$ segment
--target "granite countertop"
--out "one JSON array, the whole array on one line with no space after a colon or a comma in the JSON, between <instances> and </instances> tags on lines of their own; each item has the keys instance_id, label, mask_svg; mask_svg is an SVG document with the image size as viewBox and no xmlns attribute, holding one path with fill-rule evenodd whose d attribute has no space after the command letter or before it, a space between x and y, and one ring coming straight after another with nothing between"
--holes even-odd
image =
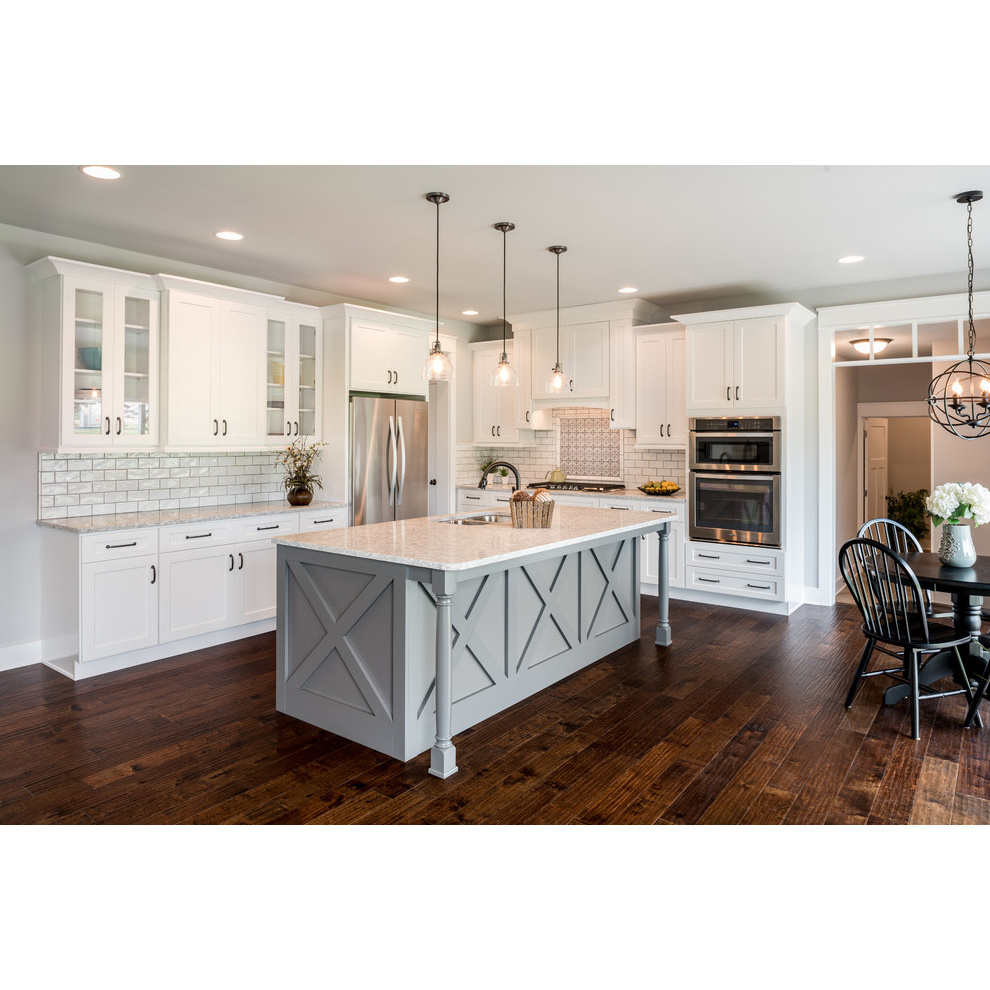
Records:
<instances>
[{"instance_id":1,"label":"granite countertop","mask_svg":"<svg viewBox=\"0 0 990 990\"><path fill-rule=\"evenodd\" d=\"M606 509L559 505L555 509L551 526L545 529L517 529L512 527L506 512L504 522L473 526L445 524L442 520L479 514L474 512L382 523L274 539L277 544L440 570L465 570L581 542L598 535L613 534L636 535L656 530L665 523L682 517L676 506L663 515L655 511L619 513Z\"/></svg>"},{"instance_id":2,"label":"granite countertop","mask_svg":"<svg viewBox=\"0 0 990 990\"><path fill-rule=\"evenodd\" d=\"M546 489L552 498L554 495L594 498L602 498L648 500L652 502L662 503L668 501L685 502L685 492L683 486L678 492L671 496L649 496L634 487L630 488L600 492L594 492L574 490L560 490ZM511 492L511 486L494 486L490 484L484 491L499 493L503 491ZM477 484L463 483L455 486L459 489L477 491Z\"/></svg>"},{"instance_id":3,"label":"granite countertop","mask_svg":"<svg viewBox=\"0 0 990 990\"><path fill-rule=\"evenodd\" d=\"M154 527L265 515L287 512L298 513L304 511L345 508L348 503L340 502L312 501L308 506L295 507L281 500L265 501L227 505L143 512L134 512L45 520L37 520L38 525L72 533L85 534Z\"/></svg>"}]
</instances>

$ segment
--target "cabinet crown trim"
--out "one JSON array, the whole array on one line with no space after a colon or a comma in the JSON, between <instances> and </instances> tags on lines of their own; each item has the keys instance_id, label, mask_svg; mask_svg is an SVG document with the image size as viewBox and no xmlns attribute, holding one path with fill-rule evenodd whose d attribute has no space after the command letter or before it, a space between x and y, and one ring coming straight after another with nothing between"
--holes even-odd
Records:
<instances>
[{"instance_id":1,"label":"cabinet crown trim","mask_svg":"<svg viewBox=\"0 0 990 990\"><path fill-rule=\"evenodd\" d=\"M687 325L779 316L787 318L796 318L805 323L816 319L815 313L798 303L779 304L676 315L672 315L671 319Z\"/></svg>"},{"instance_id":2,"label":"cabinet crown trim","mask_svg":"<svg viewBox=\"0 0 990 990\"><path fill-rule=\"evenodd\" d=\"M631 319L637 322L652 322L660 317L660 310L653 304L641 299L630 299L561 308L560 313L561 325L572 325L591 322ZM508 323L514 327L518 324L520 328L542 328L548 326L555 326L557 315L555 309L518 314L510 314L507 318Z\"/></svg>"},{"instance_id":3,"label":"cabinet crown trim","mask_svg":"<svg viewBox=\"0 0 990 990\"><path fill-rule=\"evenodd\" d=\"M153 278L161 289L185 292L203 296L208 296L238 302L247 302L266 307L275 304L284 304L285 300L283 296L249 290L188 278L159 273Z\"/></svg>"},{"instance_id":4,"label":"cabinet crown trim","mask_svg":"<svg viewBox=\"0 0 990 990\"><path fill-rule=\"evenodd\" d=\"M71 276L105 282L119 282L134 286L141 285L154 290L159 288L154 276L146 274L52 256L47 256L25 266L25 270L37 281L43 281L56 276Z\"/></svg>"},{"instance_id":5,"label":"cabinet crown trim","mask_svg":"<svg viewBox=\"0 0 990 990\"><path fill-rule=\"evenodd\" d=\"M376 322L380 322L408 329L415 329L434 330L436 326L435 318L385 310L345 303L339 303L320 307L320 313L325 318L340 316L363 318ZM444 325L441 320L441 333Z\"/></svg>"}]
</instances>

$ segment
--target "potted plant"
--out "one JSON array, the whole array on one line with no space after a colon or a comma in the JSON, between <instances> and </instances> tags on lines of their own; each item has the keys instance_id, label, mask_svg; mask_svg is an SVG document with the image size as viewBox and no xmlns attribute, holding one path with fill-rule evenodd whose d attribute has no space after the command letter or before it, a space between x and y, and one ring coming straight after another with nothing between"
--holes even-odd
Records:
<instances>
[{"instance_id":1,"label":"potted plant","mask_svg":"<svg viewBox=\"0 0 990 990\"><path fill-rule=\"evenodd\" d=\"M926 501L926 508L935 524L942 526L942 536L937 555L943 565L954 567L971 567L977 556L973 542L971 529L964 521L971 518L975 526L990 522L990 491L979 483L949 483L938 485Z\"/></svg>"},{"instance_id":2,"label":"potted plant","mask_svg":"<svg viewBox=\"0 0 990 990\"><path fill-rule=\"evenodd\" d=\"M929 534L929 524L926 514L926 507L925 503L930 491L924 488L909 492L900 491L895 494L892 490L886 497L887 513L888 517L903 525L912 532L919 541L924 541Z\"/></svg>"},{"instance_id":3,"label":"potted plant","mask_svg":"<svg viewBox=\"0 0 990 990\"><path fill-rule=\"evenodd\" d=\"M497 482L502 485L506 484L506 480L509 472L507 468L503 466L496 469L499 477Z\"/></svg>"},{"instance_id":4,"label":"potted plant","mask_svg":"<svg viewBox=\"0 0 990 990\"><path fill-rule=\"evenodd\" d=\"M312 472L314 462L325 443L321 442L306 443L306 437L299 437L276 457L276 465L282 466L285 472L284 484L289 504L296 506L308 505L313 499L313 486L323 488L320 476Z\"/></svg>"},{"instance_id":5,"label":"potted plant","mask_svg":"<svg viewBox=\"0 0 990 990\"><path fill-rule=\"evenodd\" d=\"M494 462L498 459L498 453L495 449L489 448L479 448L476 452L476 461L483 476Z\"/></svg>"}]
</instances>

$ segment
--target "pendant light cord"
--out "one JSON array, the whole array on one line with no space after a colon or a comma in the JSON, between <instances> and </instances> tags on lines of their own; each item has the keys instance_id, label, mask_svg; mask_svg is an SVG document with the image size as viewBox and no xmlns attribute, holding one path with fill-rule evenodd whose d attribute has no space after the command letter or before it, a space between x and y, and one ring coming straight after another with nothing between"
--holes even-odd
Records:
<instances>
[{"instance_id":1,"label":"pendant light cord","mask_svg":"<svg viewBox=\"0 0 990 990\"><path fill-rule=\"evenodd\" d=\"M968 331L968 355L971 362L975 351L976 337L974 322L973 296L974 274L973 245L973 223L972 219L973 207L973 201L971 197L967 202L968 208L967 239L968 249L968 316L969 320Z\"/></svg>"},{"instance_id":2,"label":"pendant light cord","mask_svg":"<svg viewBox=\"0 0 990 990\"><path fill-rule=\"evenodd\" d=\"M437 198L436 205L436 310L436 342L439 346L439 288L440 280L439 276L440 246L439 242L440 238L440 200Z\"/></svg>"},{"instance_id":3,"label":"pendant light cord","mask_svg":"<svg viewBox=\"0 0 990 990\"><path fill-rule=\"evenodd\" d=\"M556 366L559 366L559 324L560 302L560 280L559 276L560 256L560 252L556 250L556 344Z\"/></svg>"},{"instance_id":4,"label":"pendant light cord","mask_svg":"<svg viewBox=\"0 0 990 990\"><path fill-rule=\"evenodd\" d=\"M506 235L509 228L503 228L502 232L503 234L503 358L506 354L506 331L507 327L506 312L506 286L507 272Z\"/></svg>"}]
</instances>

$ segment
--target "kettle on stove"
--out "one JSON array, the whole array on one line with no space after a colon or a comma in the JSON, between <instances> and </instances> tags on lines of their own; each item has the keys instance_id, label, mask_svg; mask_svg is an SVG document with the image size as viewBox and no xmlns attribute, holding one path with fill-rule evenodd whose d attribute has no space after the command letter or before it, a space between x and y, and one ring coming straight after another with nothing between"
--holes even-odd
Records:
<instances>
[{"instance_id":1,"label":"kettle on stove","mask_svg":"<svg viewBox=\"0 0 990 990\"><path fill-rule=\"evenodd\" d=\"M556 483L561 483L566 481L566 474L559 467L555 467L547 473L546 480Z\"/></svg>"}]
</instances>

